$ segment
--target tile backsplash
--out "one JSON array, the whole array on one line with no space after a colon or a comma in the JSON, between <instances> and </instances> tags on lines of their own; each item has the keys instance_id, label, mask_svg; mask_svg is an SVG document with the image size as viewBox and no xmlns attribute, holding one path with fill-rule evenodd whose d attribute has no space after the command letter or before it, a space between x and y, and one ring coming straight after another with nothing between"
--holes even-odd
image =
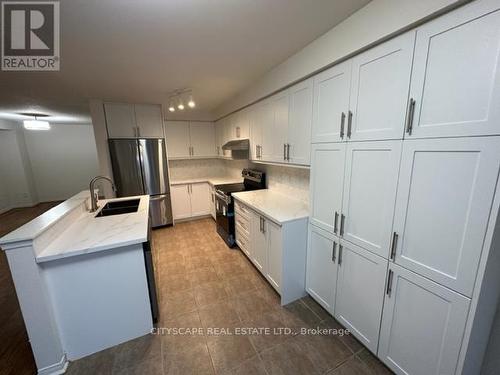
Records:
<instances>
[{"instance_id":1,"label":"tile backsplash","mask_svg":"<svg viewBox=\"0 0 500 375\"><path fill-rule=\"evenodd\" d=\"M170 175L171 180L184 180L209 177L239 177L243 168L251 168L260 170L266 173L267 183L267 187L272 190L276 190L300 200L308 201L309 197L309 169L285 166L254 163L247 160L200 159L202 160L173 160L169 161Z\"/></svg>"}]
</instances>

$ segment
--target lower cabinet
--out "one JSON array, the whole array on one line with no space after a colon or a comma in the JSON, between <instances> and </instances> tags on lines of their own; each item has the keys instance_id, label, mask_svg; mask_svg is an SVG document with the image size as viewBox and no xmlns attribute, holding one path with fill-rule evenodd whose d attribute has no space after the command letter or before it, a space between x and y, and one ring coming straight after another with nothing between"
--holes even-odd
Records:
<instances>
[{"instance_id":1,"label":"lower cabinet","mask_svg":"<svg viewBox=\"0 0 500 375\"><path fill-rule=\"evenodd\" d=\"M386 290L378 356L390 368L398 374L426 375L431 374L455 374L470 303L469 299L428 279L414 273L395 264L391 264L389 268L389 281Z\"/></svg>"},{"instance_id":2,"label":"lower cabinet","mask_svg":"<svg viewBox=\"0 0 500 375\"><path fill-rule=\"evenodd\" d=\"M387 260L347 241L340 241L338 257L338 272L335 311L334 316L343 325L370 350L376 354L377 349L384 296L384 288L386 280L387 266Z\"/></svg>"},{"instance_id":3,"label":"lower cabinet","mask_svg":"<svg viewBox=\"0 0 500 375\"><path fill-rule=\"evenodd\" d=\"M334 314L335 301L337 277L337 268L336 259L339 242L338 238L332 234L311 224L309 228L308 242L306 282L306 289L309 294L332 315Z\"/></svg>"},{"instance_id":4,"label":"lower cabinet","mask_svg":"<svg viewBox=\"0 0 500 375\"><path fill-rule=\"evenodd\" d=\"M205 182L199 183L171 185L171 194L173 214L174 219L177 220L201 216L210 215L212 211L212 202L210 196L210 189L209 184Z\"/></svg>"},{"instance_id":5,"label":"lower cabinet","mask_svg":"<svg viewBox=\"0 0 500 375\"><path fill-rule=\"evenodd\" d=\"M386 278L387 260L347 241L339 239L332 234L320 228L310 225L308 244L306 289L309 294L352 333L358 339L373 352L377 352L380 325L384 296L384 289Z\"/></svg>"},{"instance_id":6,"label":"lower cabinet","mask_svg":"<svg viewBox=\"0 0 500 375\"><path fill-rule=\"evenodd\" d=\"M305 288L305 273L307 237L307 218L300 220L278 224L249 207L237 201L235 207L236 242L241 249L272 286L280 294L282 306L306 295Z\"/></svg>"}]
</instances>

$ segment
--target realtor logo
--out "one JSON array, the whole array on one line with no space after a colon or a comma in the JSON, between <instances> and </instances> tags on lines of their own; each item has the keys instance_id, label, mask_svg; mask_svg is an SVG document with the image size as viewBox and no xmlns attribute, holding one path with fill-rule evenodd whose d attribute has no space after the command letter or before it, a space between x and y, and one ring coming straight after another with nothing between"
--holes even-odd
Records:
<instances>
[{"instance_id":1,"label":"realtor logo","mask_svg":"<svg viewBox=\"0 0 500 375\"><path fill-rule=\"evenodd\" d=\"M1 1L2 15L2 54L1 69L5 71L58 71L60 67L60 38L59 1Z\"/></svg>"}]
</instances>

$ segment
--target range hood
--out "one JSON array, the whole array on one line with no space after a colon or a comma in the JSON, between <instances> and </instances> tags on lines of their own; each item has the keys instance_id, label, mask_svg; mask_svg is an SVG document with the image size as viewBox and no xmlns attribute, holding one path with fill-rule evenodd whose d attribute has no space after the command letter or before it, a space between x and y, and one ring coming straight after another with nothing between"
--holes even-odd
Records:
<instances>
[{"instance_id":1,"label":"range hood","mask_svg":"<svg viewBox=\"0 0 500 375\"><path fill-rule=\"evenodd\" d=\"M249 149L249 139L240 139L238 140L233 140L226 143L222 146L223 151L224 150L241 151L248 151Z\"/></svg>"}]
</instances>

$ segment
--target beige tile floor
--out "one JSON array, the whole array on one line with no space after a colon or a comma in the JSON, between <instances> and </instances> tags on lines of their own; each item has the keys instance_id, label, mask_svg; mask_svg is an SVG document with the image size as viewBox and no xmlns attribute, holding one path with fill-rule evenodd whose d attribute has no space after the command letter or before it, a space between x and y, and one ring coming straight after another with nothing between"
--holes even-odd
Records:
<instances>
[{"instance_id":1,"label":"beige tile floor","mask_svg":"<svg viewBox=\"0 0 500 375\"><path fill-rule=\"evenodd\" d=\"M164 331L162 335L148 335L70 363L68 374L190 374L261 374L265 375L284 374L374 375L391 374L389 370L356 340L351 335L316 335L299 333L302 328L323 328L340 329L339 324L309 297L281 307L278 296L240 251L228 248L216 233L213 219L203 219L153 231L161 317L156 327ZM239 335L241 328L268 328L271 334L259 334L255 331ZM198 334L174 334L174 329L198 329ZM290 328L294 334L279 334L277 328Z\"/></svg>"}]
</instances>

